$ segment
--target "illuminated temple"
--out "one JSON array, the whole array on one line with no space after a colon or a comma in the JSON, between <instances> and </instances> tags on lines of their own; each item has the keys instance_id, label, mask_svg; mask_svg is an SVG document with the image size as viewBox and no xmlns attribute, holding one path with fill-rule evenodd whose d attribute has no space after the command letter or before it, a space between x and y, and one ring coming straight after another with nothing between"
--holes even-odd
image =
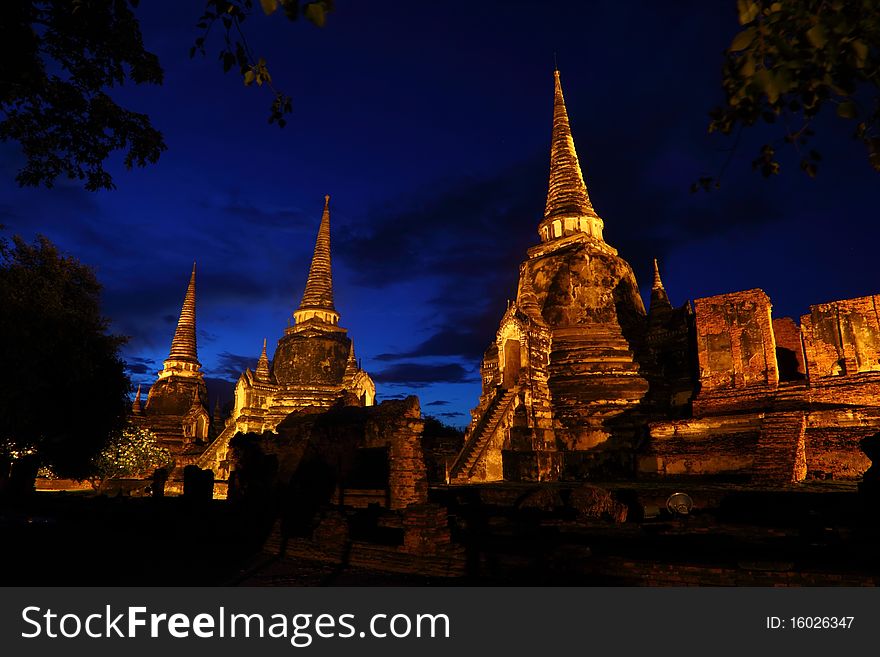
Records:
<instances>
[{"instance_id":1,"label":"illuminated temple","mask_svg":"<svg viewBox=\"0 0 880 657\"><path fill-rule=\"evenodd\" d=\"M145 408L141 406L140 387L132 408L133 421L137 424L149 428L161 443L177 454L205 444L212 429L207 390L197 353L196 328L196 268L194 264L168 357L165 361L156 381L150 388Z\"/></svg>"},{"instance_id":2,"label":"illuminated temple","mask_svg":"<svg viewBox=\"0 0 880 657\"><path fill-rule=\"evenodd\" d=\"M172 342L170 353L149 392L146 405L142 407L139 389L132 408L133 422L151 430L162 445L171 449L179 466L194 463L211 468L223 478L228 474L225 462L228 442L235 433L274 431L280 422L296 411L326 409L341 401L349 405L371 406L375 400L375 384L356 359L353 343L339 323L339 314L334 305L331 262L329 197L327 195L302 301L293 314L293 325L287 327L276 347L273 360L268 359L265 340L256 368L242 373L236 386L232 415L224 419L217 410L213 419L209 413L207 391L197 354L196 331L196 274L194 266Z\"/></svg>"},{"instance_id":3,"label":"illuminated temple","mask_svg":"<svg viewBox=\"0 0 880 657\"><path fill-rule=\"evenodd\" d=\"M233 411L218 436L197 461L201 467L210 467L224 478L227 473L226 453L229 440L237 433L260 433L275 430L281 421L297 411L327 409L339 402L351 405L372 406L375 400L375 386L371 378L358 364L353 343L346 330L339 325L339 315L334 304L332 276L329 196L326 196L306 285L300 305L293 313L293 326L288 326L278 342L271 363L268 358L265 339L255 371L245 370L236 384Z\"/></svg>"},{"instance_id":4,"label":"illuminated temple","mask_svg":"<svg viewBox=\"0 0 880 657\"><path fill-rule=\"evenodd\" d=\"M706 476L753 483L784 484L811 478L858 478L870 463L858 447L859 440L880 430L880 321L876 296L816 305L798 323L789 318L772 318L770 298L759 289L700 299L677 308L671 305L655 260L650 305L646 313L632 268L604 238L604 222L591 204L576 152L559 75L556 70L549 183L544 215L537 227L539 239L520 266L516 299L510 303L481 362L482 391L459 454L446 471L452 484L498 481L550 481L559 479Z\"/></svg>"},{"instance_id":5,"label":"illuminated temple","mask_svg":"<svg viewBox=\"0 0 880 657\"><path fill-rule=\"evenodd\" d=\"M428 465L434 479L455 485L499 481L539 481L687 477L703 477L754 484L784 485L809 479L857 479L870 465L858 441L880 430L880 295L813 305L800 320L773 317L771 299L757 288L672 305L655 262L647 311L631 266L605 238L605 224L590 199L575 147L559 74L555 71L548 193L543 216L537 224L538 240L521 264L515 300L510 302L480 363L482 390L460 449L457 445ZM329 195L325 202L303 297L270 360L265 340L255 369L240 374L230 417L210 419L204 381L196 354L194 269L168 358L142 409L139 394L133 410L137 422L148 427L178 455L178 464L195 463L225 480L229 473L228 445L234 434L283 434L281 424L293 414L323 412L339 405L367 407L375 404L375 384L360 366L333 299ZM414 423L419 413L417 399L403 414ZM386 454L380 471L395 459Z\"/></svg>"}]
</instances>

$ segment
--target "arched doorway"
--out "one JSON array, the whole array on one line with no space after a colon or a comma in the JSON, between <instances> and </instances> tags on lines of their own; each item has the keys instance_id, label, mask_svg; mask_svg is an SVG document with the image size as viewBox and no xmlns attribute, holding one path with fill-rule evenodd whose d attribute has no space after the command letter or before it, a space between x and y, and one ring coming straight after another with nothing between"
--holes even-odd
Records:
<instances>
[{"instance_id":1,"label":"arched doorway","mask_svg":"<svg viewBox=\"0 0 880 657\"><path fill-rule=\"evenodd\" d=\"M504 359L503 380L502 384L505 389L513 387L517 382L521 366L521 349L520 342L515 339L509 339L504 341Z\"/></svg>"}]
</instances>

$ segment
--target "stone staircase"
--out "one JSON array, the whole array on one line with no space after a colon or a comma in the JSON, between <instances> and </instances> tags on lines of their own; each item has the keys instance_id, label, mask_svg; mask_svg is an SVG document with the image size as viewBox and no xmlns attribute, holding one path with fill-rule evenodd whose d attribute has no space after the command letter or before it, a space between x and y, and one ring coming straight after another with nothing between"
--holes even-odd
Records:
<instances>
[{"instance_id":1,"label":"stone staircase","mask_svg":"<svg viewBox=\"0 0 880 657\"><path fill-rule=\"evenodd\" d=\"M805 474L804 437L806 425L806 415L803 410L774 410L767 413L763 421L757 446L752 479L753 483L780 485L794 483L803 479Z\"/></svg>"},{"instance_id":2,"label":"stone staircase","mask_svg":"<svg viewBox=\"0 0 880 657\"><path fill-rule=\"evenodd\" d=\"M214 470L215 476L219 476L218 466L221 459L224 455L229 442L236 432L235 423L231 421L206 449L195 463L201 468Z\"/></svg>"},{"instance_id":3,"label":"stone staircase","mask_svg":"<svg viewBox=\"0 0 880 657\"><path fill-rule=\"evenodd\" d=\"M500 391L488 408L481 421L468 439L449 471L449 483L456 484L468 483L474 467L484 453L488 444L509 407L516 393L516 388Z\"/></svg>"},{"instance_id":4,"label":"stone staircase","mask_svg":"<svg viewBox=\"0 0 880 657\"><path fill-rule=\"evenodd\" d=\"M808 390L805 381L798 381L794 382L780 382L773 400L773 408L775 412L801 410L807 407L808 403Z\"/></svg>"}]
</instances>

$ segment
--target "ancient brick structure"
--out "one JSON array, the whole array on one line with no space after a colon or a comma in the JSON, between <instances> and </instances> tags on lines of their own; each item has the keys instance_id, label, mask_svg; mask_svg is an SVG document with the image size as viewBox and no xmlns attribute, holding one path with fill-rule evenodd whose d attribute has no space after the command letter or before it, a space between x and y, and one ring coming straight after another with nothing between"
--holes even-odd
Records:
<instances>
[{"instance_id":1,"label":"ancient brick structure","mask_svg":"<svg viewBox=\"0 0 880 657\"><path fill-rule=\"evenodd\" d=\"M464 550L452 542L447 509L428 502L428 481L421 441L424 423L416 396L402 400L390 400L376 406L361 406L353 396L347 406L341 401L329 410L313 408L292 414L276 427L277 433L238 435L231 443L233 466L232 495L241 483L252 487L252 482L241 482L240 472L246 477L247 459L254 460L254 451L274 467L262 469L258 476L268 479L266 488L278 491L282 499L282 516L265 548L281 556L310 558L384 570L440 575L463 574Z\"/></svg>"},{"instance_id":2,"label":"ancient brick structure","mask_svg":"<svg viewBox=\"0 0 880 657\"><path fill-rule=\"evenodd\" d=\"M658 262L654 259L654 273L644 348L642 352L643 372L650 384L649 393L646 404L651 415L665 414L671 418L690 415L696 368L695 346L692 338L694 331L694 314L689 302L676 309L671 304L660 276Z\"/></svg>"},{"instance_id":3,"label":"ancient brick structure","mask_svg":"<svg viewBox=\"0 0 880 657\"><path fill-rule=\"evenodd\" d=\"M241 376L235 388L235 399L231 417L226 420L222 431L198 461L199 466L212 468L220 479L228 474L226 453L229 440L237 433L273 431L289 414L305 409L326 409L342 399L366 406L373 405L375 398L375 386L368 374L359 367L352 342L345 329L339 326L339 314L334 307L331 264L329 196L326 196L312 260L302 301L293 315L294 325L288 327L276 347L273 360L269 361L265 342L255 371L247 370Z\"/></svg>"},{"instance_id":4,"label":"ancient brick structure","mask_svg":"<svg viewBox=\"0 0 880 657\"><path fill-rule=\"evenodd\" d=\"M211 427L211 417L207 407L208 400L204 377L197 356L196 329L196 269L194 264L176 329L172 340L170 352L156 381L150 388L145 408L141 406L141 392L139 387L132 409L132 418L135 423L151 430L162 445L168 448L176 455L194 451L200 454L208 440Z\"/></svg>"},{"instance_id":5,"label":"ancient brick structure","mask_svg":"<svg viewBox=\"0 0 880 657\"><path fill-rule=\"evenodd\" d=\"M772 318L770 298L758 289L719 295L672 307L655 263L649 313L645 312L632 269L603 238L604 223L592 206L577 158L557 70L547 203L538 228L540 240L520 267L518 290L481 362L482 393L465 436L465 444L449 471L449 482L456 484L503 480L540 481L565 477L702 475L732 477L758 484L786 484L809 478L856 478L869 466L858 441L880 429L880 323L875 296L813 306L799 326L790 318Z\"/></svg>"},{"instance_id":6,"label":"ancient brick structure","mask_svg":"<svg viewBox=\"0 0 880 657\"><path fill-rule=\"evenodd\" d=\"M556 479L564 468L593 466L618 471L631 471L631 455L637 441L641 403L648 389L648 382L640 372L635 353L645 334L645 309L631 268L603 238L603 225L589 198L574 145L558 71L556 75L549 184L544 216L537 228L541 243L531 248L521 266L517 296L504 315L494 341L485 354L482 368L484 389L467 434L464 448L449 473L452 482L492 481L503 478L535 480Z\"/></svg>"},{"instance_id":7,"label":"ancient brick structure","mask_svg":"<svg viewBox=\"0 0 880 657\"><path fill-rule=\"evenodd\" d=\"M798 327L791 318L772 319L770 299L759 289L696 300L696 335L699 367L698 392L693 402L693 417L672 421L651 421L649 446L639 457L639 469L642 474L734 476L753 483L784 484L811 478L857 478L870 464L859 448L859 440L880 430L880 367L877 348L880 343L880 330L873 296L812 306Z\"/></svg>"}]
</instances>

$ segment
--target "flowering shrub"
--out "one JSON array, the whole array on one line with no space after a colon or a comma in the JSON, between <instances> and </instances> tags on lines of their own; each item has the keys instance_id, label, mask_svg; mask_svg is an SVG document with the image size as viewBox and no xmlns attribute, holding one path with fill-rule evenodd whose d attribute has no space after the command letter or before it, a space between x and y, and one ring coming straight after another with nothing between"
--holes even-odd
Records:
<instances>
[{"instance_id":1,"label":"flowering shrub","mask_svg":"<svg viewBox=\"0 0 880 657\"><path fill-rule=\"evenodd\" d=\"M155 469L171 465L173 460L169 451L159 446L154 435L148 430L130 425L120 432L113 434L104 449L93 461L95 472L92 485L97 489L108 479L144 477L152 473Z\"/></svg>"}]
</instances>

